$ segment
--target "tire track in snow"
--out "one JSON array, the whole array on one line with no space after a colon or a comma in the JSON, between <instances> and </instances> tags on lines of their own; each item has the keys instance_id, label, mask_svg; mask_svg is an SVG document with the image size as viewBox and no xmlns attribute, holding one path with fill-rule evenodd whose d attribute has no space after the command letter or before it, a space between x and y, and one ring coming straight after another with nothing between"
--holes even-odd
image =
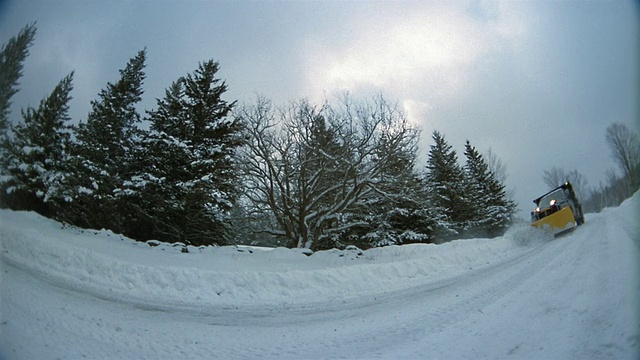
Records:
<instances>
[{"instance_id":1,"label":"tire track in snow","mask_svg":"<svg viewBox=\"0 0 640 360\"><path fill-rule=\"evenodd\" d=\"M405 313L405 317L399 317L398 322L372 343L377 349L377 354L383 357L391 357L398 354L396 350L390 355L384 350L394 344L393 348L416 348L415 343L422 343L421 347L425 349L441 349L437 341L432 341L433 335L448 329L463 328L470 314L481 316L487 307L517 291L518 285L545 270L545 266L560 256L561 252L552 249L567 245L549 243L542 246L537 247L526 253L506 261L460 276L446 286L435 290L428 287L422 288L401 297L398 304ZM410 358L423 356L448 357L449 348L440 353L402 354L400 358ZM414 334L411 338L406 339L406 334ZM398 342L407 344L398 346Z\"/></svg>"},{"instance_id":2,"label":"tire track in snow","mask_svg":"<svg viewBox=\"0 0 640 360\"><path fill-rule=\"evenodd\" d=\"M543 265L561 254L556 251L551 251L551 255L546 255L548 246L538 246L525 253L505 261L477 269L466 274L397 292L379 295L369 299L340 304L333 304L321 309L309 309L309 313L305 313L300 309L275 311L265 319L257 319L258 324L264 320L263 326L271 326L275 324L295 329L311 327L323 336L314 337L313 343L306 344L302 353L283 354L282 358L295 358L304 357L309 354L323 354L323 357L339 357L355 344L360 348L367 349L362 355L367 358L373 357L398 358L397 348L416 348L414 342L424 343L423 347L438 346L429 341L431 335L445 328L451 328L464 321L468 313L481 313L485 307L512 292L517 284L543 270ZM408 354L399 358L412 358L419 354ZM394 349L393 354L385 353L389 348ZM287 320L278 321L281 316ZM445 356L446 352L439 355Z\"/></svg>"}]
</instances>

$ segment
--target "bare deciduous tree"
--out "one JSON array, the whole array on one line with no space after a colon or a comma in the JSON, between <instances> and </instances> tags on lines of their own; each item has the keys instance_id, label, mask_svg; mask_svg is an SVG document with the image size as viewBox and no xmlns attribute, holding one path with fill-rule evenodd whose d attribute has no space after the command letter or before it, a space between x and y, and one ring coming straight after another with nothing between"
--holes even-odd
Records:
<instances>
[{"instance_id":1,"label":"bare deciduous tree","mask_svg":"<svg viewBox=\"0 0 640 360\"><path fill-rule=\"evenodd\" d=\"M485 160L487 164L489 170L493 173L496 180L501 184L505 184L508 177L506 166L502 160L496 155L490 147L484 155ZM515 191L512 187L506 190L506 198L513 200L515 196Z\"/></svg>"},{"instance_id":2,"label":"bare deciduous tree","mask_svg":"<svg viewBox=\"0 0 640 360\"><path fill-rule=\"evenodd\" d=\"M405 115L379 96L373 104L356 104L345 98L339 107L329 105L315 106L304 100L296 102L284 109L275 109L267 99L258 99L255 104L241 108L236 114L246 124L248 144L244 154L245 194L251 205L251 212L256 221L271 221L270 227L261 229L267 233L287 237L290 247L314 249L326 239L361 223L349 221L347 214L373 196L385 196L385 189L403 173L398 171L398 154L415 153L418 136L418 131L408 123ZM414 166L411 161L404 166Z\"/></svg>"},{"instance_id":3,"label":"bare deciduous tree","mask_svg":"<svg viewBox=\"0 0 640 360\"><path fill-rule=\"evenodd\" d=\"M623 178L627 179L630 192L629 196L638 183L637 174L640 163L640 141L637 134L621 123L616 122L609 126L606 131L606 141L610 148L614 160L618 165L622 173Z\"/></svg>"},{"instance_id":4,"label":"bare deciduous tree","mask_svg":"<svg viewBox=\"0 0 640 360\"><path fill-rule=\"evenodd\" d=\"M490 147L487 152L484 154L484 158L488 167L489 171L491 171L494 175L495 179L499 182L503 184L505 183L507 178L507 174L506 167L500 158L493 152Z\"/></svg>"},{"instance_id":5,"label":"bare deciduous tree","mask_svg":"<svg viewBox=\"0 0 640 360\"><path fill-rule=\"evenodd\" d=\"M543 180L550 189L557 187L567 181L571 182L579 200L588 194L588 183L585 177L575 169L567 173L563 168L553 167L548 171L544 170Z\"/></svg>"}]
</instances>

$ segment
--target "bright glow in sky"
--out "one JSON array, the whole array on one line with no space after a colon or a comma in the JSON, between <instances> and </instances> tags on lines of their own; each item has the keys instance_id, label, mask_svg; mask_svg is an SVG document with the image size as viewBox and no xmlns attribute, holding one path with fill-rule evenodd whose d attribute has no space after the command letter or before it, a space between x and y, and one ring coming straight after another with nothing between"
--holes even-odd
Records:
<instances>
[{"instance_id":1,"label":"bright glow in sky","mask_svg":"<svg viewBox=\"0 0 640 360\"><path fill-rule=\"evenodd\" d=\"M487 51L493 34L485 32L476 24L470 16L459 11L454 3L436 4L433 9L418 9L407 14L385 15L383 19L373 17L358 23L348 45L328 59L320 58L309 66L318 69L309 80L310 86L324 86L330 89L343 89L350 90L369 85L381 89L408 90L427 79L437 84L440 93L447 94L455 93L462 85L465 74L477 59Z\"/></svg>"},{"instance_id":2,"label":"bright glow in sky","mask_svg":"<svg viewBox=\"0 0 640 360\"><path fill-rule=\"evenodd\" d=\"M542 180L543 171L554 166L581 172L593 187L606 179L606 171L615 167L605 142L605 128L617 120L638 131L638 5L632 2L416 1L272 1L79 1L11 0L0 3L0 40L3 44L29 22L37 21L38 32L21 81L21 91L14 99L13 117L19 117L21 107L34 106L68 73L75 70L71 115L75 121L84 120L100 90L118 78L118 72L137 51L147 47L148 57L142 108L150 111L172 81L194 70L200 60L214 59L221 63L220 76L227 81L229 100L250 101L259 93L281 104L304 97L319 101L347 91L357 98L379 93L403 107L412 122L423 130L420 157L426 159L433 130L439 130L458 152L460 162L464 163L463 146L467 139L483 153L490 149L504 161L509 175L507 186L515 191L523 216L528 216L534 198L547 190Z\"/></svg>"}]
</instances>

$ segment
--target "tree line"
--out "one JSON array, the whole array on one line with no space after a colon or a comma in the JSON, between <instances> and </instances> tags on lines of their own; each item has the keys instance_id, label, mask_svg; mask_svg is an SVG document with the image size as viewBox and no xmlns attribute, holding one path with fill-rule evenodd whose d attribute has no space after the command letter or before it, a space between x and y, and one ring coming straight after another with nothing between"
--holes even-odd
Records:
<instances>
[{"instance_id":1,"label":"tree line","mask_svg":"<svg viewBox=\"0 0 640 360\"><path fill-rule=\"evenodd\" d=\"M618 169L609 168L606 173L607 179L606 184L601 183L596 187L590 187L585 176L575 169L568 171L557 166L545 171L542 179L549 188L553 188L566 181L571 181L586 212L598 212L607 207L619 206L624 200L630 197L640 189L640 139L637 133L630 129L624 124L615 122L606 128L605 140L611 152L611 157Z\"/></svg>"},{"instance_id":2,"label":"tree line","mask_svg":"<svg viewBox=\"0 0 640 360\"><path fill-rule=\"evenodd\" d=\"M505 186L490 166L501 163L493 155L489 162L467 140L462 165L444 135L434 130L426 167L417 166L419 132L396 105L379 96L369 101L356 101L347 96L334 103L315 104L304 98L279 108L263 97L244 105L223 99L228 85L216 76L220 66L215 60L202 61L194 71L172 82L154 108L141 115L135 107L142 99L147 50L140 50L120 71L120 77L99 92L86 119L73 124L68 114L74 73L67 74L39 105L22 111L21 119L10 121L11 97L17 92L23 65L37 30L33 23L7 42L0 52L0 135L2 162L0 182L0 204L5 208L34 211L67 224L84 228L108 229L143 242L151 239L195 245L218 245L268 239L272 244L316 250L353 245L366 247L417 242L433 243L474 236L499 236L513 220L516 204L505 194Z\"/></svg>"}]
</instances>

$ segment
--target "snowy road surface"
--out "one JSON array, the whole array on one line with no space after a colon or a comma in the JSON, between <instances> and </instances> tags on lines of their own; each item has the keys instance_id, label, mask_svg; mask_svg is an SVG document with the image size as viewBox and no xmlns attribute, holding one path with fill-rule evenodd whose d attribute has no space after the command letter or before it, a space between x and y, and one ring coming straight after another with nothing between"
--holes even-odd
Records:
<instances>
[{"instance_id":1,"label":"snowy road surface","mask_svg":"<svg viewBox=\"0 0 640 360\"><path fill-rule=\"evenodd\" d=\"M553 240L527 227L512 230L502 238L458 241L442 245L417 245L368 250L361 254L347 251L320 252L309 257L284 249L250 252L227 248L182 254L170 248L161 249L131 242L108 232L82 233L27 213L1 212L0 359L165 358L405 358L468 359L489 358L513 358L638 359L640 354L640 285L638 273L639 248L637 213L639 194L619 207L588 215L586 224L570 234Z\"/></svg>"}]
</instances>

